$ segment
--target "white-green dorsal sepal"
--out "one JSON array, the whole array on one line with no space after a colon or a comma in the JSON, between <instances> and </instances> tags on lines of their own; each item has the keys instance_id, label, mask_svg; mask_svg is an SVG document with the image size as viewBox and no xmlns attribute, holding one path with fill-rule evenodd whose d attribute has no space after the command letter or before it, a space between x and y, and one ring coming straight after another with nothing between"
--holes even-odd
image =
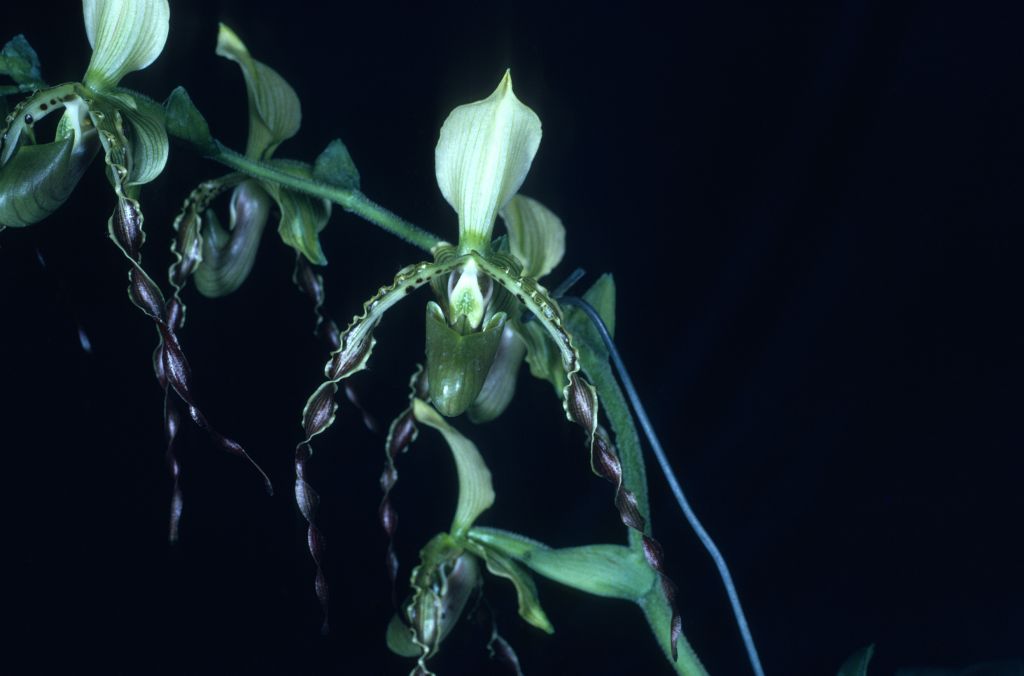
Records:
<instances>
[{"instance_id":1,"label":"white-green dorsal sepal","mask_svg":"<svg viewBox=\"0 0 1024 676\"><path fill-rule=\"evenodd\" d=\"M83 81L90 88L99 91L115 87L127 73L143 69L152 63L162 52L168 36L170 11L168 0L83 0L83 9L86 32L93 50L91 59Z\"/></svg>"},{"instance_id":2,"label":"white-green dorsal sepal","mask_svg":"<svg viewBox=\"0 0 1024 676\"><path fill-rule=\"evenodd\" d=\"M262 160L269 158L280 143L292 137L298 132L301 122L301 107L297 94L284 78L272 68L253 58L240 38L228 27L222 23L219 27L216 54L236 62L241 67L245 81L249 110L249 132L246 149L246 156Z\"/></svg>"},{"instance_id":3,"label":"white-green dorsal sepal","mask_svg":"<svg viewBox=\"0 0 1024 676\"><path fill-rule=\"evenodd\" d=\"M435 168L438 184L443 195L459 215L460 251L484 250L489 242L497 214L519 189L523 182L539 146L542 134L540 118L513 93L510 71L506 72L494 92L487 99L455 107L443 124L435 152Z\"/></svg>"},{"instance_id":4,"label":"white-green dorsal sepal","mask_svg":"<svg viewBox=\"0 0 1024 676\"><path fill-rule=\"evenodd\" d=\"M457 537L463 536L473 524L480 514L493 505L495 498L490 472L482 456L476 446L447 422L433 407L419 399L413 399L413 414L417 421L435 429L441 433L448 445L455 461L459 484L457 508L451 527L451 533Z\"/></svg>"},{"instance_id":5,"label":"white-green dorsal sepal","mask_svg":"<svg viewBox=\"0 0 1024 676\"><path fill-rule=\"evenodd\" d=\"M523 265L523 275L537 279L551 272L563 258L565 251L565 229L559 217L538 201L517 193L500 212L509 233L509 241L511 252Z\"/></svg>"}]
</instances>

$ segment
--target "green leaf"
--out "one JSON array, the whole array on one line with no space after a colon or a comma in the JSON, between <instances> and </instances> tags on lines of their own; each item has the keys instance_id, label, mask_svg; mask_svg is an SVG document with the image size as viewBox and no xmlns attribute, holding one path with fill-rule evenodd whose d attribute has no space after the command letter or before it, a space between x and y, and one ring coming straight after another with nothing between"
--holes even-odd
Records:
<instances>
[{"instance_id":1,"label":"green leaf","mask_svg":"<svg viewBox=\"0 0 1024 676\"><path fill-rule=\"evenodd\" d=\"M313 176L317 180L349 190L359 190L360 184L359 174L347 148L340 139L335 139L329 143L325 149L317 158L314 163Z\"/></svg>"},{"instance_id":2,"label":"green leaf","mask_svg":"<svg viewBox=\"0 0 1024 676\"><path fill-rule=\"evenodd\" d=\"M493 505L495 498L490 471L476 446L468 439L446 422L436 410L425 402L417 398L413 400L413 414L417 421L440 432L449 446L456 464L459 485L457 508L451 527L452 536L462 537L473 524L480 514Z\"/></svg>"},{"instance_id":3,"label":"green leaf","mask_svg":"<svg viewBox=\"0 0 1024 676\"><path fill-rule=\"evenodd\" d=\"M874 652L874 643L859 650L849 657L839 669L837 676L867 676L868 666Z\"/></svg>"},{"instance_id":4,"label":"green leaf","mask_svg":"<svg viewBox=\"0 0 1024 676\"><path fill-rule=\"evenodd\" d=\"M511 252L523 265L523 275L537 279L549 273L563 258L565 251L565 229L559 217L541 203L531 198L519 194L514 196L500 212L509 234Z\"/></svg>"},{"instance_id":5,"label":"green leaf","mask_svg":"<svg viewBox=\"0 0 1024 676\"><path fill-rule=\"evenodd\" d=\"M216 54L238 63L245 79L249 111L249 133L245 155L255 159L268 159L281 142L293 136L298 132L301 122L301 106L297 95L292 87L275 70L253 58L240 38L228 27L221 23L218 35Z\"/></svg>"},{"instance_id":6,"label":"green leaf","mask_svg":"<svg viewBox=\"0 0 1024 676\"><path fill-rule=\"evenodd\" d=\"M468 533L471 539L486 545L523 564L540 575L570 587L598 596L624 599L637 602L651 590L656 581L655 573L639 553L625 546L599 544L576 547L553 549L541 543L512 532L489 528L474 528Z\"/></svg>"},{"instance_id":7,"label":"green leaf","mask_svg":"<svg viewBox=\"0 0 1024 676\"><path fill-rule=\"evenodd\" d=\"M194 272L194 279L197 290L205 296L212 298L222 297L234 291L245 281L252 269L264 229L269 219L271 199L257 181L249 179L234 188L230 203L230 221L228 230L222 229L213 210L207 210L202 229L202 259Z\"/></svg>"},{"instance_id":8,"label":"green leaf","mask_svg":"<svg viewBox=\"0 0 1024 676\"><path fill-rule=\"evenodd\" d=\"M478 331L461 331L449 325L443 311L437 303L430 301L427 306L426 317L426 364L431 403L446 417L452 417L462 414L475 402L483 387L496 355L501 339L506 317L505 313L497 313ZM459 325L467 323L464 318Z\"/></svg>"},{"instance_id":9,"label":"green leaf","mask_svg":"<svg viewBox=\"0 0 1024 676\"><path fill-rule=\"evenodd\" d=\"M151 182L161 174L167 162L169 149L164 108L153 100L137 92L124 89L116 89L96 97L116 107L129 122L128 138L131 155L130 171L126 185L135 186Z\"/></svg>"},{"instance_id":10,"label":"green leaf","mask_svg":"<svg viewBox=\"0 0 1024 676\"><path fill-rule=\"evenodd\" d=\"M35 145L21 145L6 164L0 167L0 226L23 227L41 221L52 213L66 201L95 156L100 146L96 133L92 131L76 145L74 137L70 137L51 143Z\"/></svg>"},{"instance_id":11,"label":"green leaf","mask_svg":"<svg viewBox=\"0 0 1024 676\"><path fill-rule=\"evenodd\" d=\"M466 542L466 547L485 561L487 569L494 575L508 579L516 589L519 615L529 624L549 634L554 633L554 629L540 604L535 582L529 573L511 558L484 543L472 540Z\"/></svg>"},{"instance_id":12,"label":"green leaf","mask_svg":"<svg viewBox=\"0 0 1024 676\"><path fill-rule=\"evenodd\" d=\"M331 202L292 191L270 182L264 182L264 187L277 203L281 214L278 231L283 241L316 265L326 265L327 261L319 241L319 234L326 226L331 214ZM283 160L276 160L269 163L275 168L302 178L312 178L312 168L307 164Z\"/></svg>"},{"instance_id":13,"label":"green leaf","mask_svg":"<svg viewBox=\"0 0 1024 676\"><path fill-rule=\"evenodd\" d=\"M170 135L183 140L192 145L195 150L204 156L211 157L217 155L219 151L215 141L210 132L207 121L193 103L184 87L179 86L173 90L164 104L167 131Z\"/></svg>"},{"instance_id":14,"label":"green leaf","mask_svg":"<svg viewBox=\"0 0 1024 676\"><path fill-rule=\"evenodd\" d=\"M0 74L8 75L14 82L20 85L30 85L34 87L41 87L46 86L42 79L40 62L36 53L23 35L19 34L7 42L0 53Z\"/></svg>"}]
</instances>

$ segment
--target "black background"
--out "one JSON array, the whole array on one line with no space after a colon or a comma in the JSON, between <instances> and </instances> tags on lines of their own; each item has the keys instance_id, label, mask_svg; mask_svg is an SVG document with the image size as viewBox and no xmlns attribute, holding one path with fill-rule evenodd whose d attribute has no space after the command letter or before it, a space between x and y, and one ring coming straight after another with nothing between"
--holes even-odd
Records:
<instances>
[{"instance_id":1,"label":"black background","mask_svg":"<svg viewBox=\"0 0 1024 676\"><path fill-rule=\"evenodd\" d=\"M1024 633L1021 531L1021 191L1024 174L1024 44L1014 3L850 2L825 3L685 2L669 10L634 2L624 6L360 4L173 2L169 44L156 64L122 83L162 100L177 83L186 86L218 138L241 150L245 139L245 96L237 66L213 55L217 20L229 22L256 55L291 81L303 102L303 129L277 155L312 160L332 137L345 139L370 197L444 237L455 238L456 218L435 187L432 146L451 107L489 95L505 68L512 68L517 93L544 121L544 141L523 190L559 212L568 229L568 253L552 284L576 266L614 273L618 286L617 339L692 502L729 560L768 674L830 674L857 648L876 642L875 675L914 665L954 666L1021 657ZM387 653L382 636L391 611L377 510L383 444L345 403L333 428L317 440L310 470L321 495L334 633L322 639L303 527L290 495L301 405L317 384L327 352L312 334L311 307L290 285L292 255L269 230L252 279L232 297L212 302L189 291L189 322L182 334L203 408L219 429L243 443L274 479L278 495L267 498L253 470L183 423L180 448L186 504L180 544L165 542L170 482L163 459L159 392L148 364L156 332L125 296L127 264L105 235L112 197L97 163L68 203L45 223L0 235L0 449L3 453L4 652L27 672L90 671L117 673L405 673L408 663ZM549 386L523 374L518 400L500 420L478 429L459 421L482 448L496 476L497 504L482 520L561 546L622 539L608 485L590 474L580 435L566 423ZM510 586L490 579L485 590L527 673L669 673L637 609L539 582L541 598L558 633L549 638L518 621ZM685 633L713 674L748 674L740 640L712 565L652 470L654 525L679 591ZM375 289L423 254L338 209L322 238L327 256L328 312L343 324ZM426 538L447 526L454 502L451 463L437 439L425 434L402 463L396 497L404 578ZM422 355L422 295L387 316L370 369L355 379L367 405L384 421L404 407L407 375ZM90 55L77 3L5 7L2 40L23 31L38 50L49 83L80 78ZM171 221L191 187L226 171L174 144L167 171L144 191L147 268L164 283ZM467 625L452 635L435 664L439 673L502 673L486 659L486 628ZM79 326L92 340L91 354L79 347Z\"/></svg>"}]
</instances>

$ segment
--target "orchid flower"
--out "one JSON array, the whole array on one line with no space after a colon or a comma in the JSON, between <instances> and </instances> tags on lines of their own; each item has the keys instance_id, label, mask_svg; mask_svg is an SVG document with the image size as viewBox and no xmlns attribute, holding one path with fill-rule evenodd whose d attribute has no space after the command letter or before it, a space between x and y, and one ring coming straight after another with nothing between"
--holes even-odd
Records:
<instances>
[{"instance_id":1,"label":"orchid flower","mask_svg":"<svg viewBox=\"0 0 1024 676\"><path fill-rule=\"evenodd\" d=\"M249 460L261 474L268 491L272 491L269 479L239 444L215 431L197 405L191 389L191 371L176 333L184 321L184 308L176 294L169 300L142 266L141 250L146 238L140 198L141 187L159 177L166 164L169 150L166 109L146 96L117 86L127 74L148 67L163 51L169 32L170 9L168 0L82 0L85 30L93 52L82 81L40 88L10 113L0 156L0 226L24 227L40 221L64 204L101 147L104 153L107 177L115 193L116 206L106 225L111 239L129 262L129 299L154 322L160 338L152 363L158 381L167 395L172 391L185 403L189 416L225 450ZM58 110L64 111L52 143L36 143L33 127L40 120ZM181 510L177 460L169 453L175 485L171 514L170 538L175 540ZM19 51L22 56L19 77L29 77L41 84L34 52L24 44ZM165 432L171 444L177 427L178 415L165 396Z\"/></svg>"},{"instance_id":2,"label":"orchid flower","mask_svg":"<svg viewBox=\"0 0 1024 676\"><path fill-rule=\"evenodd\" d=\"M9 117L0 158L0 226L23 227L42 220L65 202L102 145L116 191L131 193L160 175L167 161L168 143L162 107L139 93L117 88L123 76L148 66L161 54L167 39L170 15L168 0L83 0L84 26L93 51L83 81L42 88L17 106ZM64 111L53 142L36 144L32 130L38 121L58 110Z\"/></svg>"},{"instance_id":3,"label":"orchid flower","mask_svg":"<svg viewBox=\"0 0 1024 676\"><path fill-rule=\"evenodd\" d=\"M381 480L386 495L380 509L382 525L393 536L396 516L387 496L397 479L393 459L413 440L417 421L442 429L440 415L454 417L466 412L473 421L486 421L500 414L511 398L518 369L528 349L532 372L557 383L566 417L584 429L594 471L616 485L616 502L623 522L656 553L661 547L647 534L633 494L623 485L621 469L607 434L599 430L597 392L581 373L580 356L563 322L561 309L536 278L549 272L563 256L565 232L558 217L537 201L518 195L541 141L541 122L535 113L515 96L508 71L488 98L455 108L443 124L435 152L435 170L441 193L458 214L458 244L439 243L431 249L435 260L411 265L399 271L391 284L381 287L348 326L325 368L326 381L307 400L302 419L305 437L296 450L297 457L310 457L312 439L332 425L337 408L334 399L341 381L366 368L375 343L373 332L389 308L428 283L435 295L426 308L426 370L413 378L416 402L393 423L387 442L388 462ZM423 659L434 653L445 629L423 619L464 603L465 579L448 586L450 576L471 577L472 566L464 564L467 552L508 572L517 565L488 542L465 536L465 527L455 527L428 545L413 576L414 600L406 609L406 618L412 625L414 650L404 641L406 651ZM300 472L295 489L300 508L309 523L310 541L317 567L317 593L326 609L326 587L319 559L319 532L314 524L315 494ZM626 566L654 570L665 585L671 585L662 573L659 553ZM505 573L506 577L526 580L517 585L521 602L533 585L527 573ZM680 631L678 613L670 612L672 654ZM499 214L508 228L509 238L491 238ZM527 312L536 319L526 330L519 318ZM393 580L398 563L389 549L389 567ZM450 587L459 590L452 600L444 596ZM550 626L539 620L533 624L546 630Z\"/></svg>"}]
</instances>

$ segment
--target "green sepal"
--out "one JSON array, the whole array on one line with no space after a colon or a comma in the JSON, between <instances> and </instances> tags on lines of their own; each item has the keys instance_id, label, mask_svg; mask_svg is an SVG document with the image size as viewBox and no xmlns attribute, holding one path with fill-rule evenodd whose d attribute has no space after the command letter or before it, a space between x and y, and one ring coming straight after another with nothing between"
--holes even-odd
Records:
<instances>
[{"instance_id":1,"label":"green sepal","mask_svg":"<svg viewBox=\"0 0 1024 676\"><path fill-rule=\"evenodd\" d=\"M206 297L215 298L230 294L242 284L251 272L265 227L269 219L271 198L256 180L249 179L236 186L232 192L230 204L230 220L228 230L222 228L214 211L206 210L202 231L202 257L193 274L197 290Z\"/></svg>"},{"instance_id":2,"label":"green sepal","mask_svg":"<svg viewBox=\"0 0 1024 676\"><path fill-rule=\"evenodd\" d=\"M432 301L427 304L426 321L426 363L430 400L442 415L453 417L465 412L476 400L482 389L498 349L506 317L504 313L494 315L477 331L461 332L449 325L440 306Z\"/></svg>"},{"instance_id":3,"label":"green sepal","mask_svg":"<svg viewBox=\"0 0 1024 676\"><path fill-rule=\"evenodd\" d=\"M523 564L538 574L567 586L598 596L624 599L637 602L650 592L656 581L655 573L638 552L621 545L600 544L556 549L515 533L491 528L474 528L469 533L470 539L485 545Z\"/></svg>"},{"instance_id":4,"label":"green sepal","mask_svg":"<svg viewBox=\"0 0 1024 676\"><path fill-rule=\"evenodd\" d=\"M136 186L146 184L158 177L165 167L169 151L165 112L163 107L145 95L127 89L120 88L97 95L98 100L117 108L129 122L129 131L128 136L131 159L126 186Z\"/></svg>"},{"instance_id":5,"label":"green sepal","mask_svg":"<svg viewBox=\"0 0 1024 676\"><path fill-rule=\"evenodd\" d=\"M69 197L97 153L100 146L96 133L91 131L76 145L74 137L69 137L50 143L34 145L21 145L6 164L0 167L0 225L14 227L24 227L43 220L63 204Z\"/></svg>"},{"instance_id":6,"label":"green sepal","mask_svg":"<svg viewBox=\"0 0 1024 676\"><path fill-rule=\"evenodd\" d=\"M167 133L188 143L200 154L209 157L219 154L219 149L211 133L207 122L201 113L196 107L184 87L179 86L173 90L164 103Z\"/></svg>"},{"instance_id":7,"label":"green sepal","mask_svg":"<svg viewBox=\"0 0 1024 676\"><path fill-rule=\"evenodd\" d=\"M540 603L536 585L530 573L512 559L486 543L473 540L465 541L466 548L484 560L487 570L494 575L508 579L513 585L517 593L518 611L520 617L533 626L549 634L554 634L554 629Z\"/></svg>"},{"instance_id":8,"label":"green sepal","mask_svg":"<svg viewBox=\"0 0 1024 676\"><path fill-rule=\"evenodd\" d=\"M416 420L440 432L448 445L455 461L459 485L457 507L450 530L454 537L463 537L482 512L493 506L495 495L490 471L475 444L455 429L433 408L425 402L417 398L413 400L412 410Z\"/></svg>"},{"instance_id":9,"label":"green sepal","mask_svg":"<svg viewBox=\"0 0 1024 676\"><path fill-rule=\"evenodd\" d=\"M314 265L326 265L327 261L319 241L319 234L326 226L331 214L331 202L292 191L274 183L264 182L264 187L277 204L281 214L278 232L284 242L306 257ZM312 179L312 169L308 164L284 160L274 160L269 162L274 168L305 179Z\"/></svg>"},{"instance_id":10,"label":"green sepal","mask_svg":"<svg viewBox=\"0 0 1024 676\"><path fill-rule=\"evenodd\" d=\"M45 84L42 79L40 62L37 54L23 35L19 34L6 43L0 53L0 74L6 75L19 85L25 85L35 88L43 88Z\"/></svg>"},{"instance_id":11,"label":"green sepal","mask_svg":"<svg viewBox=\"0 0 1024 676\"><path fill-rule=\"evenodd\" d=\"M216 50L216 54L238 63L244 76L249 107L249 132L245 155L254 159L268 159L280 143L296 134L301 125L301 107L297 94L284 78L272 68L253 58L240 38L222 22L219 27Z\"/></svg>"},{"instance_id":12,"label":"green sepal","mask_svg":"<svg viewBox=\"0 0 1024 676\"><path fill-rule=\"evenodd\" d=\"M838 671L837 676L867 676L869 662L872 658L874 651L874 644L870 644L851 655L843 664Z\"/></svg>"},{"instance_id":13,"label":"green sepal","mask_svg":"<svg viewBox=\"0 0 1024 676\"><path fill-rule=\"evenodd\" d=\"M531 321L524 324L520 323L520 334L527 346L526 360L532 376L551 383L555 390L556 396L560 398L567 383L561 352L543 326L538 321Z\"/></svg>"},{"instance_id":14,"label":"green sepal","mask_svg":"<svg viewBox=\"0 0 1024 676\"><path fill-rule=\"evenodd\" d=\"M359 190L360 184L360 175L345 144L338 138L329 143L325 149L317 158L314 163L313 176L317 180L349 190Z\"/></svg>"},{"instance_id":15,"label":"green sepal","mask_svg":"<svg viewBox=\"0 0 1024 676\"><path fill-rule=\"evenodd\" d=\"M508 231L511 253L523 264L523 275L538 279L548 274L564 258L565 248L565 229L559 217L541 203L524 195L516 194L500 212Z\"/></svg>"}]
</instances>

